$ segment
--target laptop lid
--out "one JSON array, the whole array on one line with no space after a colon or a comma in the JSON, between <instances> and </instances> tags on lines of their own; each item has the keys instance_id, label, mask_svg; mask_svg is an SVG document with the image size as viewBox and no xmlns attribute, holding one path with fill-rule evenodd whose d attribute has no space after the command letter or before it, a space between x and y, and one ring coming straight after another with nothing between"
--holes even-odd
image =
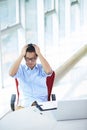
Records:
<instances>
[{"instance_id":1,"label":"laptop lid","mask_svg":"<svg viewBox=\"0 0 87 130\"><path fill-rule=\"evenodd\" d=\"M55 116L56 120L69 120L82 119L86 119L87 117L87 99L80 99L76 100L68 100L58 101L57 106L57 110L53 112L54 116Z\"/></svg>"}]
</instances>

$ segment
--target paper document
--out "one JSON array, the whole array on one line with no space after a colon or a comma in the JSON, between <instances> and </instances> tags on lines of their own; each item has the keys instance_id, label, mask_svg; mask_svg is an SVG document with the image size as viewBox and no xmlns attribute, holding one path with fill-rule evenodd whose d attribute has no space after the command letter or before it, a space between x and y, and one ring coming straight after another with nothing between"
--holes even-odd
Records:
<instances>
[{"instance_id":1,"label":"paper document","mask_svg":"<svg viewBox=\"0 0 87 130\"><path fill-rule=\"evenodd\" d=\"M57 109L57 101L46 101L48 102L37 103L37 107L42 111L48 110L52 110Z\"/></svg>"}]
</instances>

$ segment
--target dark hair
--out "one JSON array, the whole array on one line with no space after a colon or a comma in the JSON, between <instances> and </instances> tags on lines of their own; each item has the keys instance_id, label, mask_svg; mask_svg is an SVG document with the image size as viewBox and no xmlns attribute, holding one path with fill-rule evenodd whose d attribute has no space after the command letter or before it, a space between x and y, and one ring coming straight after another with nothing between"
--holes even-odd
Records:
<instances>
[{"instance_id":1,"label":"dark hair","mask_svg":"<svg viewBox=\"0 0 87 130\"><path fill-rule=\"evenodd\" d=\"M35 52L36 53L35 49L32 43L31 43L29 44L28 45L28 49L27 47L26 52ZM37 54L36 55L37 57Z\"/></svg>"}]
</instances>

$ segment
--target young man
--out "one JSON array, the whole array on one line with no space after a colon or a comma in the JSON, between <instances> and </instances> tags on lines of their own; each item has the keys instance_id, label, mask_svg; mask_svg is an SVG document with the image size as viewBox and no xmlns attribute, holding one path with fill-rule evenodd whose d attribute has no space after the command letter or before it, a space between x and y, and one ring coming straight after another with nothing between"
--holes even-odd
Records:
<instances>
[{"instance_id":1,"label":"young man","mask_svg":"<svg viewBox=\"0 0 87 130\"><path fill-rule=\"evenodd\" d=\"M49 64L45 58L43 56L40 51L40 49L37 45L33 44L27 44L29 45L25 45L22 49L21 53L14 63L10 69L9 74L11 76L18 79L19 83L19 85L20 97L18 106L21 107L28 107L33 105L35 101L40 102L46 101L48 100L46 81L46 77L51 75L53 71L52 70ZM21 62L24 57L26 63L25 65L21 64ZM38 57L39 59L41 63L42 64L38 64L36 63L37 59Z\"/></svg>"}]
</instances>

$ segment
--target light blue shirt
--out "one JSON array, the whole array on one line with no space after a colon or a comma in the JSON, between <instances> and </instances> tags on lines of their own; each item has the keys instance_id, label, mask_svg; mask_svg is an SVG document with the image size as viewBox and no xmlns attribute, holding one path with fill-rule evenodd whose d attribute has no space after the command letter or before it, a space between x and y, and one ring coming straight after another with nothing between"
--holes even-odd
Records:
<instances>
[{"instance_id":1,"label":"light blue shirt","mask_svg":"<svg viewBox=\"0 0 87 130\"><path fill-rule=\"evenodd\" d=\"M19 105L24 106L22 107L27 107L31 106L31 104L35 101L40 102L47 101L47 96L48 98L47 94L48 96L46 81L46 77L48 76L44 71L41 64L37 64L33 69L31 69L26 65L20 65L20 66L18 70L18 71L14 77L15 78L17 78L19 82L19 93L20 91Z\"/></svg>"}]
</instances>

